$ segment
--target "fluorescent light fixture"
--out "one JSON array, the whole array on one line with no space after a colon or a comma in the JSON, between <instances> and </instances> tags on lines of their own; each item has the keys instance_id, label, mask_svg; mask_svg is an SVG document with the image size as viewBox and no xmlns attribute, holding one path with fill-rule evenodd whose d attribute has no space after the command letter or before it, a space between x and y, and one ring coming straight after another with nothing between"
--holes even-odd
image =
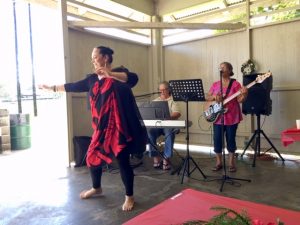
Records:
<instances>
[{"instance_id":1,"label":"fluorescent light fixture","mask_svg":"<svg viewBox=\"0 0 300 225\"><path fill-rule=\"evenodd\" d=\"M121 39L128 40L139 43L149 45L151 44L151 38L140 35L135 34L118 29L114 28L85 28L83 29L87 30L112 36L116 37Z\"/></svg>"},{"instance_id":2,"label":"fluorescent light fixture","mask_svg":"<svg viewBox=\"0 0 300 225\"><path fill-rule=\"evenodd\" d=\"M163 36L167 36L176 34L181 33L188 31L188 29L164 29L163 32Z\"/></svg>"},{"instance_id":3,"label":"fluorescent light fixture","mask_svg":"<svg viewBox=\"0 0 300 225\"><path fill-rule=\"evenodd\" d=\"M213 30L203 29L201 30L197 30L189 31L182 33L174 35L164 37L163 40L163 45L169 45L184 42L188 41L197 40L214 34L215 31Z\"/></svg>"},{"instance_id":4,"label":"fluorescent light fixture","mask_svg":"<svg viewBox=\"0 0 300 225\"><path fill-rule=\"evenodd\" d=\"M67 16L67 21L84 21L81 19L77 18L73 16Z\"/></svg>"},{"instance_id":5,"label":"fluorescent light fixture","mask_svg":"<svg viewBox=\"0 0 300 225\"><path fill-rule=\"evenodd\" d=\"M123 17L127 17L135 21L144 22L150 22L151 18L149 15L143 13L133 9L117 3L109 0L92 0L78 1L76 2L83 3L86 5L89 5L93 7L98 8ZM88 11L92 11L94 13L100 14L100 15L111 18L112 16L99 11L98 12L89 8L78 5L71 3L67 3L78 7L78 9L83 8ZM114 19L118 20L117 18Z\"/></svg>"},{"instance_id":6,"label":"fluorescent light fixture","mask_svg":"<svg viewBox=\"0 0 300 225\"><path fill-rule=\"evenodd\" d=\"M224 2L219 0L213 0L215 1L210 1L206 3L200 4L197 5L192 7L177 11L178 12L171 13L163 16L163 21L167 22L171 22L175 20L178 20L190 17L196 15L198 15L215 10L222 8L224 8Z\"/></svg>"}]
</instances>

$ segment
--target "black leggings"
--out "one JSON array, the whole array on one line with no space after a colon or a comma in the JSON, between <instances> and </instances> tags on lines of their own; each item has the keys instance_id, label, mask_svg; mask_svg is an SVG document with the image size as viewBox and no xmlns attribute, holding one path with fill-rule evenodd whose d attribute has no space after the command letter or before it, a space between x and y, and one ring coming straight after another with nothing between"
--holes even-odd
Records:
<instances>
[{"instance_id":1,"label":"black leggings","mask_svg":"<svg viewBox=\"0 0 300 225\"><path fill-rule=\"evenodd\" d=\"M125 187L126 194L127 196L131 196L133 195L133 191L134 175L133 170L130 164L129 155L130 157L130 151L128 147L127 147L120 152L116 158L118 163L121 177L123 183ZM90 172L92 180L93 186L96 189L101 187L102 167L99 167L95 168L90 168Z\"/></svg>"}]
</instances>

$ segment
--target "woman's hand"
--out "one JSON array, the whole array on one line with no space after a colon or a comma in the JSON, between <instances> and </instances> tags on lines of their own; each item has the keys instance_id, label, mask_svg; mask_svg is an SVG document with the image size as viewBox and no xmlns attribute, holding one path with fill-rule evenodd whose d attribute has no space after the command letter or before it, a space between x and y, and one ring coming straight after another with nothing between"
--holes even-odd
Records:
<instances>
[{"instance_id":1,"label":"woman's hand","mask_svg":"<svg viewBox=\"0 0 300 225\"><path fill-rule=\"evenodd\" d=\"M221 102L223 101L223 97L222 97L221 93L218 93L215 98L216 102L220 103Z\"/></svg>"},{"instance_id":2,"label":"woman's hand","mask_svg":"<svg viewBox=\"0 0 300 225\"><path fill-rule=\"evenodd\" d=\"M240 89L241 94L243 95L247 95L248 94L248 90L245 86L241 86L243 87Z\"/></svg>"},{"instance_id":3,"label":"woman's hand","mask_svg":"<svg viewBox=\"0 0 300 225\"><path fill-rule=\"evenodd\" d=\"M44 84L40 84L39 86L38 84L38 88L42 90L46 90L53 91L53 86L46 85Z\"/></svg>"},{"instance_id":4,"label":"woman's hand","mask_svg":"<svg viewBox=\"0 0 300 225\"><path fill-rule=\"evenodd\" d=\"M110 70L106 67L99 67L95 68L95 73L100 76L103 77L111 77Z\"/></svg>"},{"instance_id":5,"label":"woman's hand","mask_svg":"<svg viewBox=\"0 0 300 225\"><path fill-rule=\"evenodd\" d=\"M119 81L123 82L127 82L128 80L128 78L127 73L123 72L112 72L109 68L105 67L99 67L95 69L95 73L99 76L102 77L112 78Z\"/></svg>"},{"instance_id":6,"label":"woman's hand","mask_svg":"<svg viewBox=\"0 0 300 225\"><path fill-rule=\"evenodd\" d=\"M48 86L50 85L40 84L42 85L38 85L38 88L42 90L45 90L55 92L65 92L65 88L64 85L56 85Z\"/></svg>"},{"instance_id":7,"label":"woman's hand","mask_svg":"<svg viewBox=\"0 0 300 225\"><path fill-rule=\"evenodd\" d=\"M244 102L246 100L248 93L248 89L244 86L242 86L240 90L240 94L237 98L237 101L240 103Z\"/></svg>"}]
</instances>

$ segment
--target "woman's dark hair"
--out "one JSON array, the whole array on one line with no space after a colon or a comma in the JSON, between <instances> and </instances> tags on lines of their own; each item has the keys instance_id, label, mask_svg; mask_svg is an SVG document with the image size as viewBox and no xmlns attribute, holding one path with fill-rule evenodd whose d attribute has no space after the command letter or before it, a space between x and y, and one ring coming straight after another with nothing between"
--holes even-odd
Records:
<instances>
[{"instance_id":1,"label":"woman's dark hair","mask_svg":"<svg viewBox=\"0 0 300 225\"><path fill-rule=\"evenodd\" d=\"M230 71L230 76L233 76L234 75L233 71L233 67L232 67L231 63L227 62L223 62L220 64L224 64Z\"/></svg>"},{"instance_id":2,"label":"woman's dark hair","mask_svg":"<svg viewBox=\"0 0 300 225\"><path fill-rule=\"evenodd\" d=\"M98 46L97 49L99 49L99 53L103 55L104 57L105 55L108 56L108 62L111 64L113 60L113 57L112 56L114 52L111 48L103 46Z\"/></svg>"}]
</instances>

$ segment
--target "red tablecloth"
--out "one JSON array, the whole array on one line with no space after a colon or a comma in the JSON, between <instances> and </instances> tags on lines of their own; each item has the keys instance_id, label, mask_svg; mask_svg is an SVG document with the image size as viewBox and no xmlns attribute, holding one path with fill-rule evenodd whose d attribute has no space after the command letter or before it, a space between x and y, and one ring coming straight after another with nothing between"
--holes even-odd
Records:
<instances>
[{"instance_id":1,"label":"red tablecloth","mask_svg":"<svg viewBox=\"0 0 300 225\"><path fill-rule=\"evenodd\" d=\"M236 199L202 192L191 189L186 189L181 192L150 209L145 212L126 222L122 225L178 225L189 220L208 220L213 216L220 213L210 209L214 206L223 206L234 210L240 213L244 210L246 210L248 214L253 220L258 219L265 224L272 222L276 225L276 219L279 218L287 225L300 225L300 212L285 209Z\"/></svg>"},{"instance_id":2,"label":"red tablecloth","mask_svg":"<svg viewBox=\"0 0 300 225\"><path fill-rule=\"evenodd\" d=\"M300 141L300 129L295 128L297 127L292 127L294 128L290 128L285 130L281 133L281 139L282 143L285 147L295 142L296 141Z\"/></svg>"}]
</instances>

